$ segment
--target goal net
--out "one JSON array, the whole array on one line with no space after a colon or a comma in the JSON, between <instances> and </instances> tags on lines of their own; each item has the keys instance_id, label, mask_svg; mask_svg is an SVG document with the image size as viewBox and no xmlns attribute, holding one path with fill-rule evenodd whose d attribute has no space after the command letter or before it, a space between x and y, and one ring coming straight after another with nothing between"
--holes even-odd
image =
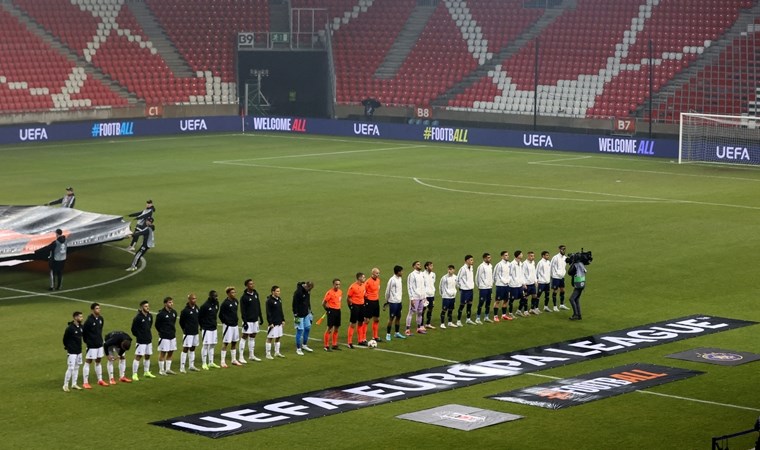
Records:
<instances>
[{"instance_id":1,"label":"goal net","mask_svg":"<svg viewBox=\"0 0 760 450\"><path fill-rule=\"evenodd\" d=\"M679 163L705 162L714 163L752 165L760 164L760 117L719 115L688 113L681 113L679 136Z\"/></svg>"}]
</instances>

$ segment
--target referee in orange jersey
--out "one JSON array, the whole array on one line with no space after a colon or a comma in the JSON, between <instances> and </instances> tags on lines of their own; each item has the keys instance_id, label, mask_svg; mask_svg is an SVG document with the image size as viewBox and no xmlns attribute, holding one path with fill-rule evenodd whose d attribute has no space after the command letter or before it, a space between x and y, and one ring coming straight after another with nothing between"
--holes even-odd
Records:
<instances>
[{"instance_id":1,"label":"referee in orange jersey","mask_svg":"<svg viewBox=\"0 0 760 450\"><path fill-rule=\"evenodd\" d=\"M365 285L365 319L363 324L360 329L360 340L359 345L367 345L367 328L370 318L372 321L372 337L377 343L382 341L379 337L379 318L380 308L379 304L380 278L379 279L380 271L378 268L372 268L370 278L366 280Z\"/></svg>"},{"instance_id":2,"label":"referee in orange jersey","mask_svg":"<svg viewBox=\"0 0 760 450\"><path fill-rule=\"evenodd\" d=\"M363 326L365 318L364 308L365 298L365 285L366 277L364 273L358 272L356 275L356 280L349 288L347 294L347 299L350 311L350 321L347 336L347 342L350 349L354 349L353 342L354 329L357 328L357 340L361 341L359 330Z\"/></svg>"},{"instance_id":3,"label":"referee in orange jersey","mask_svg":"<svg viewBox=\"0 0 760 450\"><path fill-rule=\"evenodd\" d=\"M341 324L341 308L342 290L340 289L341 283L340 279L334 278L332 284L332 288L326 292L322 304L325 309L327 316L327 329L324 335L324 347L325 351L336 350L341 350L338 346L338 330ZM329 344L332 338L332 345Z\"/></svg>"}]
</instances>

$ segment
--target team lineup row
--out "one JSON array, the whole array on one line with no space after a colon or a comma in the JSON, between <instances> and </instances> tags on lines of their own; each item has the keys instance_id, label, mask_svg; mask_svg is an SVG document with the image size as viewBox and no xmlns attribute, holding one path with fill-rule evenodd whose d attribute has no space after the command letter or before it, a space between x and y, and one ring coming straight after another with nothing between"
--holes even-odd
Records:
<instances>
[{"instance_id":1,"label":"team lineup row","mask_svg":"<svg viewBox=\"0 0 760 450\"><path fill-rule=\"evenodd\" d=\"M139 369L142 362L144 378L155 378L150 369L152 349L152 327L157 330L159 375L173 375L172 359L177 347L176 329L177 319L183 333L179 372L227 368L227 354L229 350L232 365L248 364L244 356L247 343L249 360L262 361L255 354L255 338L267 319L265 359L285 358L280 349L285 320L280 286L273 286L265 302L264 315L253 279L244 281L245 290L238 301L235 287L225 288L226 298L220 302L216 291L210 291L207 300L198 307L196 294L188 294L186 305L179 314L174 308L174 299L165 297L162 308L153 318L148 300L142 301L131 327L131 335L122 331L112 331L103 337L104 320L98 303L91 304L91 313L83 323L83 313L76 311L64 334L63 343L68 355L63 391L92 388L89 382L90 365L94 366L97 383L103 387L115 384L114 362L118 360L120 382L140 381ZM568 308L564 305L565 247L560 245L559 253L550 260L548 251L543 251L537 263L534 252L528 252L525 262L521 251L516 250L511 262L507 251L500 252L501 260L492 267L490 253L483 253L483 262L473 271L474 256L466 254L464 264L457 273L454 265L449 265L447 272L437 284L432 262L415 261L407 278L407 293L410 305L403 335L400 328L403 291L403 268L397 265L386 286L382 308L390 311L384 340L403 339L411 335L412 319L416 315L416 333L423 334L436 327L431 323L437 287L441 298L440 327L445 329L513 319L515 314L525 317L540 314L539 297L544 294L544 311L557 311ZM350 314L346 346L353 350L355 332L357 345L372 347L383 341L379 335L380 305L380 270L373 267L369 279L362 273L356 273L356 280L348 289L346 297ZM307 345L314 316L311 307L312 281L297 282L292 304L295 329L296 355L314 351ZM327 328L323 336L324 351L340 351L338 342L343 296L340 279L336 278L321 301L325 312L317 321L317 325L327 318ZM136 341L131 379L126 376L126 351L132 347L132 335ZM213 361L218 340L218 322L221 322L222 347L220 366ZM82 340L87 346L84 362L82 388L77 383L79 368L82 364ZM475 320L472 320L473 290L477 285L479 296ZM201 345L201 369L195 366L195 349ZM453 315L457 290L461 299L455 323ZM108 382L103 377L101 361L107 359ZM492 321L489 314L494 287L495 297ZM552 290L553 309L549 307L549 291ZM368 329L371 325L372 338L368 340ZM513 310L516 299L519 307Z\"/></svg>"}]
</instances>

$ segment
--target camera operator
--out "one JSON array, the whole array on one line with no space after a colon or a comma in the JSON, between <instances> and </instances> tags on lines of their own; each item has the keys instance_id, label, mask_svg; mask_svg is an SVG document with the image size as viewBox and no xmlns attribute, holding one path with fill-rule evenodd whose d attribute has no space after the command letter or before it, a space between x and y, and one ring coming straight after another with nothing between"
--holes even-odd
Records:
<instances>
[{"instance_id":1,"label":"camera operator","mask_svg":"<svg viewBox=\"0 0 760 450\"><path fill-rule=\"evenodd\" d=\"M582 320L580 302L580 298L585 288L586 265L590 263L592 259L591 252L582 252L576 253L567 258L570 265L568 273L572 278L572 282L574 289L569 300L573 313L569 320Z\"/></svg>"}]
</instances>

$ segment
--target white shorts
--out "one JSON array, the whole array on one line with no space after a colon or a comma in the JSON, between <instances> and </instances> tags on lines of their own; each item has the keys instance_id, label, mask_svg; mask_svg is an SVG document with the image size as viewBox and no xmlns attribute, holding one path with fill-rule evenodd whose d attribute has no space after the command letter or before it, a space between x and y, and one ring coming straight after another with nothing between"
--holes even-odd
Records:
<instances>
[{"instance_id":1,"label":"white shorts","mask_svg":"<svg viewBox=\"0 0 760 450\"><path fill-rule=\"evenodd\" d=\"M137 344L135 351L135 355L138 356L148 356L152 355L152 344Z\"/></svg>"},{"instance_id":2,"label":"white shorts","mask_svg":"<svg viewBox=\"0 0 760 450\"><path fill-rule=\"evenodd\" d=\"M68 354L67 357L67 367L70 368L75 368L81 365L82 365L82 357L81 353L77 354Z\"/></svg>"},{"instance_id":3,"label":"white shorts","mask_svg":"<svg viewBox=\"0 0 760 450\"><path fill-rule=\"evenodd\" d=\"M217 330L202 330L202 337L203 345L216 345L218 337L217 336Z\"/></svg>"},{"instance_id":4,"label":"white shorts","mask_svg":"<svg viewBox=\"0 0 760 450\"><path fill-rule=\"evenodd\" d=\"M283 336L283 326L281 325L276 325L274 326L268 330L267 338L279 338Z\"/></svg>"},{"instance_id":5,"label":"white shorts","mask_svg":"<svg viewBox=\"0 0 760 450\"><path fill-rule=\"evenodd\" d=\"M184 348L195 347L199 346L199 336L200 335L197 334L193 335L185 335L183 339L183 343L182 344Z\"/></svg>"},{"instance_id":6,"label":"white shorts","mask_svg":"<svg viewBox=\"0 0 760 450\"><path fill-rule=\"evenodd\" d=\"M98 347L100 348L96 348L88 349L86 353L85 359L89 360L93 360L100 359L104 357L104 348L102 347Z\"/></svg>"},{"instance_id":7,"label":"white shorts","mask_svg":"<svg viewBox=\"0 0 760 450\"><path fill-rule=\"evenodd\" d=\"M237 326L233 326L223 325L223 337L222 342L225 343L237 342L240 340L239 327Z\"/></svg>"},{"instance_id":8,"label":"white shorts","mask_svg":"<svg viewBox=\"0 0 760 450\"><path fill-rule=\"evenodd\" d=\"M260 327L259 321L254 321L256 322L244 322L243 325L242 333L245 334L255 334L259 332L260 330L259 325Z\"/></svg>"},{"instance_id":9,"label":"white shorts","mask_svg":"<svg viewBox=\"0 0 760 450\"><path fill-rule=\"evenodd\" d=\"M160 352L171 352L177 350L177 343L176 338L168 339L164 339L160 338L159 341L157 350Z\"/></svg>"}]
</instances>

